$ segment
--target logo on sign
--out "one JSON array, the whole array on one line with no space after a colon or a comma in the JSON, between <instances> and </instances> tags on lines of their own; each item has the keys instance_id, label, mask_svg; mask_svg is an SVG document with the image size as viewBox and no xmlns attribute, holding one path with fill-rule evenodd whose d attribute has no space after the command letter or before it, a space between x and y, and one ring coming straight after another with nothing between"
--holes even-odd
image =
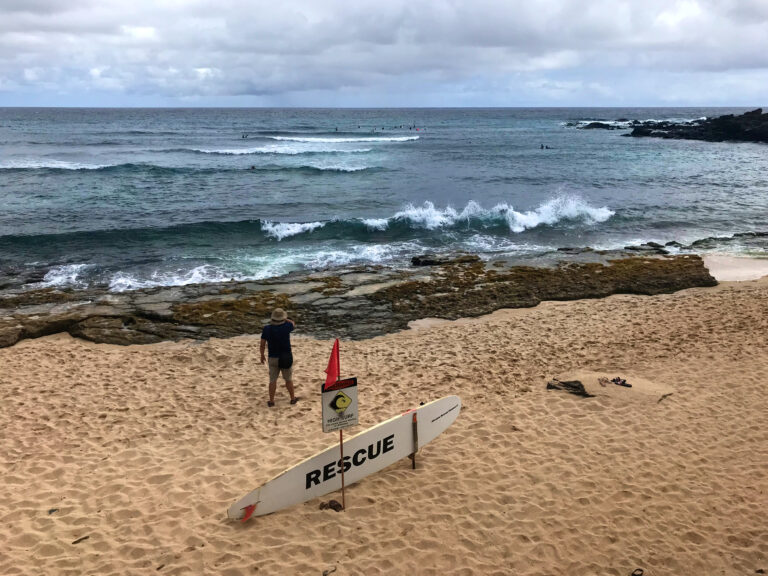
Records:
<instances>
[{"instance_id":1,"label":"logo on sign","mask_svg":"<svg viewBox=\"0 0 768 576\"><path fill-rule=\"evenodd\" d=\"M339 414L343 414L348 407L352 404L352 399L346 394L342 391L339 391L334 397L329 406Z\"/></svg>"}]
</instances>

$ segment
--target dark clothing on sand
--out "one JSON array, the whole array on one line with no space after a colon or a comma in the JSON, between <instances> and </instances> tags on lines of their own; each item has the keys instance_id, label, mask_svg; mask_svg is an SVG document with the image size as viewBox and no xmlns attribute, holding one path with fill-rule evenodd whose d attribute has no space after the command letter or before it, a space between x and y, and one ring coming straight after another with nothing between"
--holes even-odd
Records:
<instances>
[{"instance_id":1,"label":"dark clothing on sand","mask_svg":"<svg viewBox=\"0 0 768 576\"><path fill-rule=\"evenodd\" d=\"M283 355L291 353L290 333L294 330L294 325L287 321L281 324L271 324L264 326L260 339L266 340L268 345L268 356L271 358L277 358Z\"/></svg>"}]
</instances>

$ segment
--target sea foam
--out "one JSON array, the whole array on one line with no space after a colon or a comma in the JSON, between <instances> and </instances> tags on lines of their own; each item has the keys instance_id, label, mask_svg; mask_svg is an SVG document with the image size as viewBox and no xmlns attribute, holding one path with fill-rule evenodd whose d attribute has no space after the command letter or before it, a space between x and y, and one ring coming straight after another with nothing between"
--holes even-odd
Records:
<instances>
[{"instance_id":1,"label":"sea foam","mask_svg":"<svg viewBox=\"0 0 768 576\"><path fill-rule=\"evenodd\" d=\"M564 195L546 201L533 210L524 212L516 211L510 204L500 203L490 209L485 209L475 201L470 201L460 212L450 206L438 209L431 201L426 201L420 206L409 204L389 219L366 219L362 221L369 229L384 230L395 221L403 221L414 227L431 230L455 226L465 221L468 225L475 221L481 226L490 226L502 221L506 222L511 232L517 233L542 225L553 225L563 221L581 221L587 224L592 224L606 221L616 213L607 207L593 207L578 196Z\"/></svg>"},{"instance_id":2,"label":"sea foam","mask_svg":"<svg viewBox=\"0 0 768 576\"><path fill-rule=\"evenodd\" d=\"M270 139L281 141L301 142L314 143L356 143L361 142L394 143L418 140L420 136L380 137L372 136L350 137L321 137L299 136L269 136Z\"/></svg>"},{"instance_id":3,"label":"sea foam","mask_svg":"<svg viewBox=\"0 0 768 576\"><path fill-rule=\"evenodd\" d=\"M310 232L326 225L322 222L294 223L283 223L277 222L265 221L261 223L262 230L266 235L276 238L278 241L288 237Z\"/></svg>"},{"instance_id":4,"label":"sea foam","mask_svg":"<svg viewBox=\"0 0 768 576\"><path fill-rule=\"evenodd\" d=\"M10 159L0 162L0 169L49 169L72 170L97 170L113 166L112 164L89 164L49 159Z\"/></svg>"},{"instance_id":5,"label":"sea foam","mask_svg":"<svg viewBox=\"0 0 768 576\"><path fill-rule=\"evenodd\" d=\"M328 146L295 146L275 144L276 145L270 145L246 148L208 149L189 149L190 151L203 154L222 155L267 155L271 154L278 155L326 154L364 154L372 151L372 148L358 148L352 149L340 147Z\"/></svg>"}]
</instances>

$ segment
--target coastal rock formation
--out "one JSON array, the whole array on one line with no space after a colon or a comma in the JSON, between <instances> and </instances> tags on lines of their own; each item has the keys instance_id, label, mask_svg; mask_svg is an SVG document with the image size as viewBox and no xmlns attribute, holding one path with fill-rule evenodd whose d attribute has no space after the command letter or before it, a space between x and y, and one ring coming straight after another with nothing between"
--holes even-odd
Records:
<instances>
[{"instance_id":1,"label":"coastal rock formation","mask_svg":"<svg viewBox=\"0 0 768 576\"><path fill-rule=\"evenodd\" d=\"M656 137L672 139L690 139L716 142L729 141L761 142L768 143L768 115L759 108L739 116L730 114L711 119L697 120L692 122L680 123L647 121L634 125L633 131L629 135L633 137Z\"/></svg>"},{"instance_id":2,"label":"coastal rock formation","mask_svg":"<svg viewBox=\"0 0 768 576\"><path fill-rule=\"evenodd\" d=\"M274 307L288 309L303 333L319 338L345 337L358 340L405 329L410 321L428 316L449 319L487 314L501 308L533 307L543 300L565 300L602 297L617 293L651 295L716 284L698 256L653 256L624 258L595 262L566 262L550 268L514 266L504 261L484 262L475 257L460 257L439 265L407 271L367 268L309 274L297 274L260 282L234 282L155 288L113 294L99 289L72 291L49 289L0 295L0 347L10 346L23 339L63 332L95 342L127 345L151 343L167 340L220 338L259 333Z\"/></svg>"}]
</instances>

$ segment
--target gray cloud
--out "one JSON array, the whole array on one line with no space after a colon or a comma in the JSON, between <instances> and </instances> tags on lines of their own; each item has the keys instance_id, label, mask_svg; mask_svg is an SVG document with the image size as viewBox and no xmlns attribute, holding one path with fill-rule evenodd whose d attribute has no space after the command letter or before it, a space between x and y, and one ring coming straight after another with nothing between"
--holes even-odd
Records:
<instances>
[{"instance_id":1,"label":"gray cloud","mask_svg":"<svg viewBox=\"0 0 768 576\"><path fill-rule=\"evenodd\" d=\"M652 104L656 103L729 104L766 102L768 63L768 3L763 0L541 0L537 1L467 0L380 1L304 0L285 2L230 0L99 2L87 0L4 0L0 7L0 104L47 103L127 104L410 105L445 105Z\"/></svg>"}]
</instances>

